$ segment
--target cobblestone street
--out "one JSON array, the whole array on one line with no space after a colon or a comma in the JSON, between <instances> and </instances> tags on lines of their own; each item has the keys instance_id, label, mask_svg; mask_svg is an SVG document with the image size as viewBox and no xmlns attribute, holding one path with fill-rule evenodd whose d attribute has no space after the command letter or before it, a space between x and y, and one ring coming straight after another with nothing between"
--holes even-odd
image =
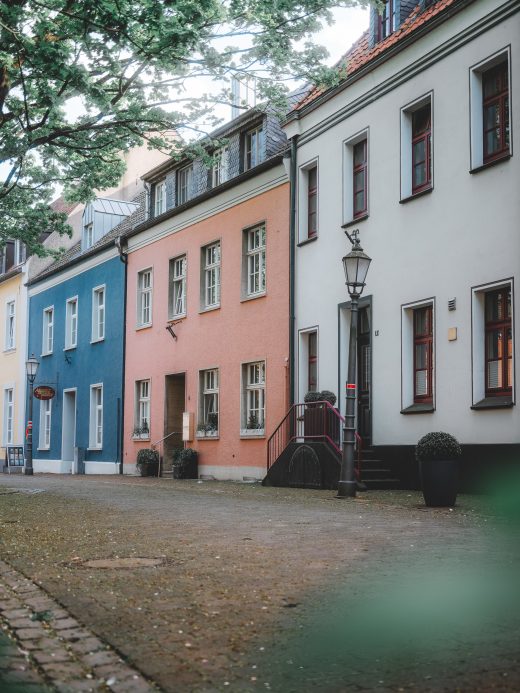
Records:
<instances>
[{"instance_id":1,"label":"cobblestone street","mask_svg":"<svg viewBox=\"0 0 520 693\"><path fill-rule=\"evenodd\" d=\"M9 639L0 656L0 680L24 681L15 691L150 691L234 691L467 690L516 690L520 689L517 538L499 528L492 507L480 497L461 496L455 509L426 509L418 492L369 492L349 501L337 501L333 492L267 488L244 484L107 477L0 476L0 619Z\"/></svg>"}]
</instances>

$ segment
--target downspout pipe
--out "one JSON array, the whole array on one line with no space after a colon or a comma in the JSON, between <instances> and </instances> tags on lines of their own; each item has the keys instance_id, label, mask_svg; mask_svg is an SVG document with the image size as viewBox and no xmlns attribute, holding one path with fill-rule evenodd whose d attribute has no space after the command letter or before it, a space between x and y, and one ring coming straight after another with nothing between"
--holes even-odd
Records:
<instances>
[{"instance_id":1,"label":"downspout pipe","mask_svg":"<svg viewBox=\"0 0 520 693\"><path fill-rule=\"evenodd\" d=\"M296 241L296 203L297 181L297 149L298 135L294 135L291 139L290 159L290 207L289 230L289 240L290 244L289 253L289 362L289 399L291 407L294 403L295 396L295 263Z\"/></svg>"},{"instance_id":2,"label":"downspout pipe","mask_svg":"<svg viewBox=\"0 0 520 693\"><path fill-rule=\"evenodd\" d=\"M127 279L128 257L127 253L123 250L123 246L126 241L120 236L116 239L115 244L119 253L119 258L124 265L124 287L123 310L123 332L122 355L122 372L121 395L121 408L120 415L121 419L119 449L120 458L119 463L119 475L123 474L124 431L124 413L125 391L125 374L126 352L126 325L127 303Z\"/></svg>"}]
</instances>

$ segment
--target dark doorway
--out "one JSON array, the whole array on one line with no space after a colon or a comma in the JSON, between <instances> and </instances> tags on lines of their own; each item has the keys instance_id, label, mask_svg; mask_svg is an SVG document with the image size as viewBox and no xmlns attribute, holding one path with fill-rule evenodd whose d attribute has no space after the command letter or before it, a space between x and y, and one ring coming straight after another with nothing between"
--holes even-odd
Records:
<instances>
[{"instance_id":1,"label":"dark doorway","mask_svg":"<svg viewBox=\"0 0 520 693\"><path fill-rule=\"evenodd\" d=\"M363 447L370 447L372 438L371 427L371 339L370 313L368 307L363 307L359 309L358 332L358 353L357 357L358 369L358 431L363 440Z\"/></svg>"},{"instance_id":2,"label":"dark doorway","mask_svg":"<svg viewBox=\"0 0 520 693\"><path fill-rule=\"evenodd\" d=\"M163 469L167 470L171 469L174 450L183 447L182 432L182 420L185 409L185 373L179 374L167 375L165 379L165 409L163 458Z\"/></svg>"}]
</instances>

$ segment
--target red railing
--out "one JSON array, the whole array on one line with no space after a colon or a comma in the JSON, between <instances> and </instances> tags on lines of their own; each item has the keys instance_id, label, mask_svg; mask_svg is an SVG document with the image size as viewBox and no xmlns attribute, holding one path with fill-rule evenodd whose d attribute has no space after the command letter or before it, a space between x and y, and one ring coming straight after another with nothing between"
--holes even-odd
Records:
<instances>
[{"instance_id":1,"label":"red railing","mask_svg":"<svg viewBox=\"0 0 520 693\"><path fill-rule=\"evenodd\" d=\"M342 425L345 419L327 400L317 402L299 403L292 406L277 428L269 438L267 449L268 453L267 468L268 470L291 442L324 442L330 445L337 453L341 455Z\"/></svg>"}]
</instances>

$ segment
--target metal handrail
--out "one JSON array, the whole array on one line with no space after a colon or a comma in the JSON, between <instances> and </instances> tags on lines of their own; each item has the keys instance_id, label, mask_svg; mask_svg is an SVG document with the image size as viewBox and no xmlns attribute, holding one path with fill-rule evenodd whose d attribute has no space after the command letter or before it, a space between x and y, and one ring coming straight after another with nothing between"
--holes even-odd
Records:
<instances>
[{"instance_id":1,"label":"metal handrail","mask_svg":"<svg viewBox=\"0 0 520 693\"><path fill-rule=\"evenodd\" d=\"M345 420L341 413L337 410L327 401L323 401L293 404L278 426L268 440L267 449L267 470L271 467L275 460L280 456L290 443L296 440L317 439L323 440L334 448L337 453L341 453L341 425ZM307 421L309 426L310 432L306 432L306 415L309 411L314 413Z\"/></svg>"},{"instance_id":2,"label":"metal handrail","mask_svg":"<svg viewBox=\"0 0 520 693\"><path fill-rule=\"evenodd\" d=\"M171 432L165 436L157 441L151 444L151 449L155 450L156 446L164 442L164 440L177 433L178 432ZM159 454L159 458L158 471L157 478L160 478L161 474L161 470L162 456L163 455Z\"/></svg>"}]
</instances>

